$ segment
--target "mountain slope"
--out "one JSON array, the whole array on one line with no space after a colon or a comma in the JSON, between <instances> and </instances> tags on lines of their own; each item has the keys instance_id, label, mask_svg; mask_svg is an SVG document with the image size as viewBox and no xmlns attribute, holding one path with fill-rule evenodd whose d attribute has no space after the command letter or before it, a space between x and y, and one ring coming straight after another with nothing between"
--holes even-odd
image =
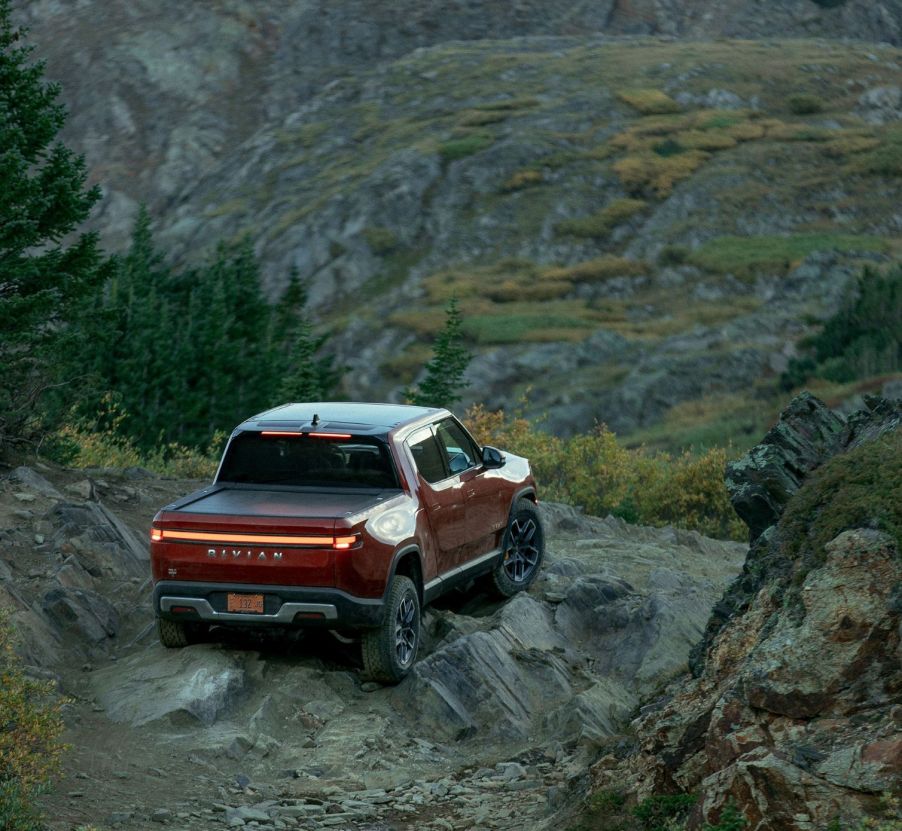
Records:
<instances>
[{"instance_id":1,"label":"mountain slope","mask_svg":"<svg viewBox=\"0 0 902 831\"><path fill-rule=\"evenodd\" d=\"M185 263L222 240L249 234L255 242L271 296L279 295L293 266L311 283L311 303L337 334L332 343L349 369L345 395L391 398L422 364L449 295L460 297L477 357L471 368L471 399L508 406L530 387L530 413L548 412L551 427L573 432L603 420L620 432L649 431L674 409L698 402L741 415L757 407L758 389L780 372L811 324L833 312L861 261L886 262L898 248L902 139L898 49L885 45L815 41L688 42L613 38L591 32L665 32L686 35L838 34L897 40L900 5L848 2L830 10L809 1L773 3L765 16L751 3L462 4L442 13L437 5L273 3L264 12L237 1L195 4L187 16L161 5L83 2L73 17L59 3L43 0L23 10L72 107L69 141L87 154L92 173L108 190L98 222L112 245L123 244L138 199L151 204L171 257Z\"/></svg>"}]
</instances>

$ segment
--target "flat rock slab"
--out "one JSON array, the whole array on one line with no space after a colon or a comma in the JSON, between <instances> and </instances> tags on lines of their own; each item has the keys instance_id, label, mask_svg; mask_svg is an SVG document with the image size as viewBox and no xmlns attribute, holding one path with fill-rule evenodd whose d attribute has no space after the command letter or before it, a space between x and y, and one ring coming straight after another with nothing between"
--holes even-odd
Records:
<instances>
[{"instance_id":1,"label":"flat rock slab","mask_svg":"<svg viewBox=\"0 0 902 831\"><path fill-rule=\"evenodd\" d=\"M200 645L180 650L164 650L156 645L96 673L93 678L95 694L111 720L137 726L165 719L178 723L211 725L226 712L246 686L245 671L241 662L242 653L225 651L214 646Z\"/></svg>"}]
</instances>

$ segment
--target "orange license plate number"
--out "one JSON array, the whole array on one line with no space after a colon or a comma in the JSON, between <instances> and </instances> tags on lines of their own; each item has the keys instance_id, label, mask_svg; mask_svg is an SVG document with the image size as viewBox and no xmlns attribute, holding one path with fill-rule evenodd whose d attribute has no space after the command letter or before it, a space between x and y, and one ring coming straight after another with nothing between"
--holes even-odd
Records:
<instances>
[{"instance_id":1,"label":"orange license plate number","mask_svg":"<svg viewBox=\"0 0 902 831\"><path fill-rule=\"evenodd\" d=\"M262 614L264 611L264 596L261 594L245 594L227 593L227 611L231 613L251 613Z\"/></svg>"}]
</instances>

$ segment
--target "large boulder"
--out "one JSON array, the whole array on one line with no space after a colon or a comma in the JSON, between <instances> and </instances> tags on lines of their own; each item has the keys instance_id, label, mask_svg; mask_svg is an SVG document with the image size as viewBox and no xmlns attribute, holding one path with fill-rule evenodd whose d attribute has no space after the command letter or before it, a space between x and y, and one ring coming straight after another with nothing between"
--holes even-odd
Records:
<instances>
[{"instance_id":1,"label":"large boulder","mask_svg":"<svg viewBox=\"0 0 902 831\"><path fill-rule=\"evenodd\" d=\"M111 720L137 726L162 720L177 723L211 725L230 709L245 687L245 674L240 653L201 645L179 650L167 651L155 645L93 674L92 680L96 696Z\"/></svg>"}]
</instances>

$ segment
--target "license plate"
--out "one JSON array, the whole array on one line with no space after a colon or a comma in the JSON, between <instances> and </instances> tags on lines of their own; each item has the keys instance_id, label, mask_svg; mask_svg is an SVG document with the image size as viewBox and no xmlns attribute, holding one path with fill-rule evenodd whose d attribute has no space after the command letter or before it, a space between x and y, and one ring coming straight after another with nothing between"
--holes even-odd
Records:
<instances>
[{"instance_id":1,"label":"license plate","mask_svg":"<svg viewBox=\"0 0 902 831\"><path fill-rule=\"evenodd\" d=\"M245 594L227 593L227 611L231 613L251 613L260 614L264 613L264 595L260 594Z\"/></svg>"}]
</instances>

